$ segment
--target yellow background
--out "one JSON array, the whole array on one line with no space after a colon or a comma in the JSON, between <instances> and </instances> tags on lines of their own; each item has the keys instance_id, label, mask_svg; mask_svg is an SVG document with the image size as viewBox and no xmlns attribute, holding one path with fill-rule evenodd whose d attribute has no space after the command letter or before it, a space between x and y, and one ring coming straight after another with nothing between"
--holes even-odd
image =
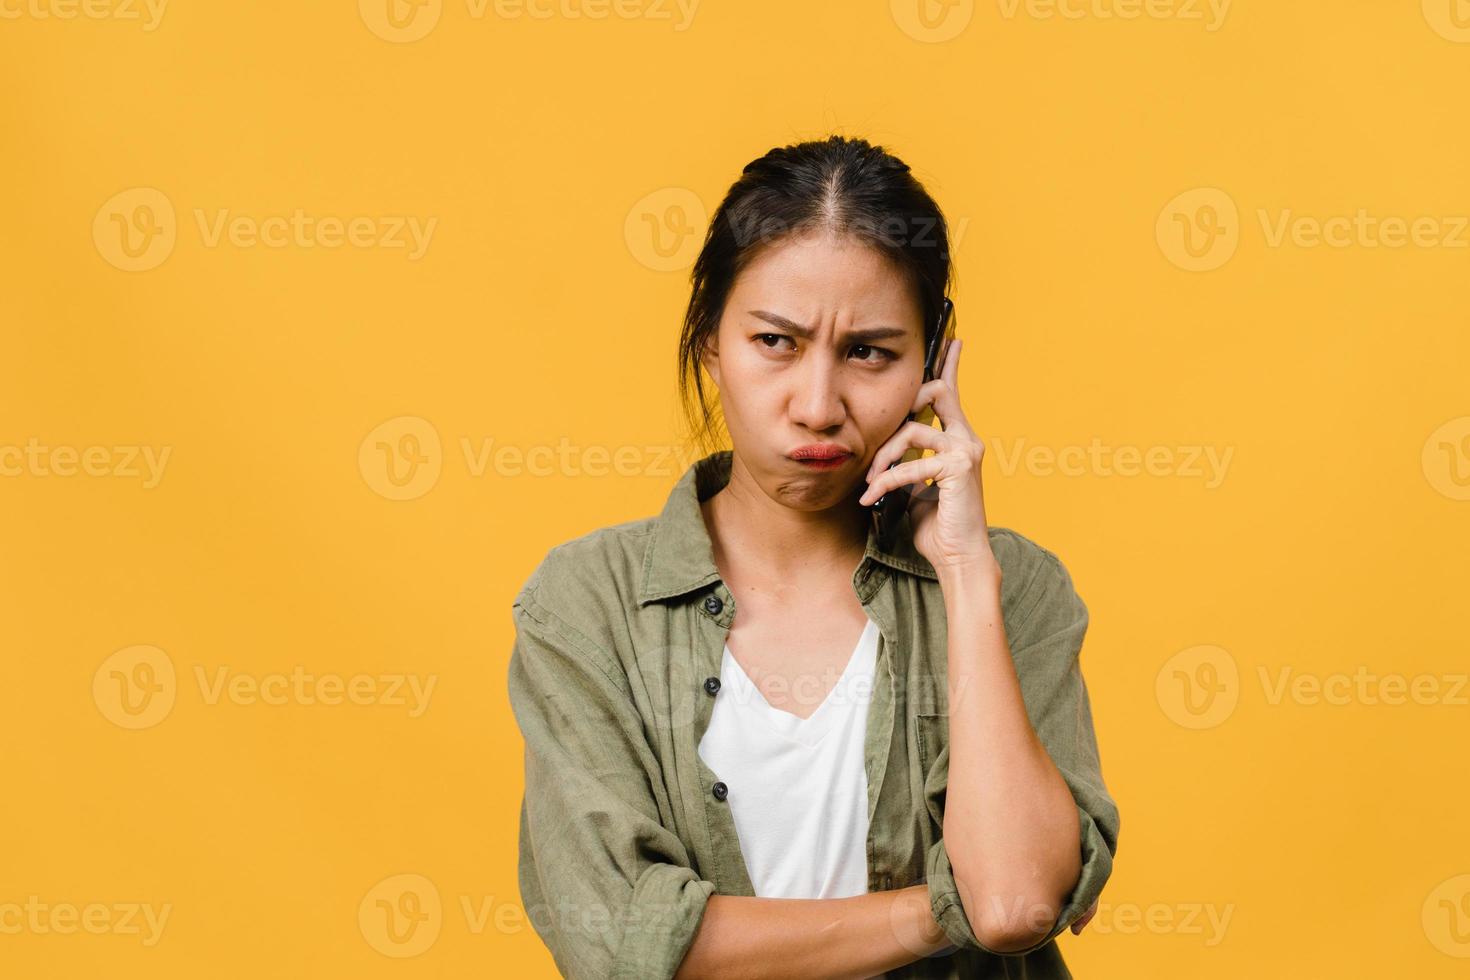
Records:
<instances>
[{"instance_id":1,"label":"yellow background","mask_svg":"<svg viewBox=\"0 0 1470 980\"><path fill-rule=\"evenodd\" d=\"M988 517L1057 551L1093 613L1084 655L1107 779L1124 816L1116 868L1091 927L1060 942L1078 977L1463 977L1470 959L1466 752L1465 558L1470 541L1470 335L1467 183L1470 4L1237 1L1219 21L1203 1L1156 1L1128 20L1126 0L1047 4L703 1L686 23L673 3L631 2L599 19L445 2L388 13L375 3L171 2L151 30L142 3L80 9L61 0L4 0L0 29L0 263L0 447L47 447L0 478L4 776L0 905L75 909L0 934L0 973L13 977L555 975L550 958L520 913L515 868L522 746L504 694L512 594L554 543L658 510L687 460L674 397L674 346L702 221L746 162L773 146L838 131L880 142L912 164L956 226L963 404L985 441ZM436 222L426 251L291 237L278 249L204 234L221 212L258 222L299 210L387 232L395 215ZM250 683L301 673L383 685L367 705L209 693L220 674ZM1314 247L1308 225L1275 239L1279 221L1356 215L1430 221L1418 242L1389 248L1367 231ZM1130 476L1097 461L1061 472L1024 448L1070 453L1094 444L1156 455L1155 470ZM169 712L142 724L120 700L120 678L152 683ZM170 911L156 943L124 927L128 902ZM436 684L418 716L387 694L391 674ZM154 229L161 255L122 253L116 221ZM127 446L170 452L160 479L128 474ZM384 936L380 901L418 917L414 935ZM1388 676L1438 693L1387 705ZM622 472L596 476L597 450L624 451ZM69 477L66 448L107 452ZM57 929L90 907L101 934ZM1190 447L1230 456L1216 481ZM1312 697L1313 678L1346 697Z\"/></svg>"}]
</instances>

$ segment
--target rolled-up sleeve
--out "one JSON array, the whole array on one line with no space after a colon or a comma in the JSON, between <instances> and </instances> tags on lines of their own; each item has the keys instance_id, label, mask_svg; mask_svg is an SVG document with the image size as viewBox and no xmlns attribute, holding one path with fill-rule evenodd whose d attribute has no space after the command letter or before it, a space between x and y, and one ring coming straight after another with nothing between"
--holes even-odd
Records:
<instances>
[{"instance_id":1,"label":"rolled-up sleeve","mask_svg":"<svg viewBox=\"0 0 1470 980\"><path fill-rule=\"evenodd\" d=\"M1019 957L1046 945L1078 919L1098 900L1112 870L1120 823L1118 809L1104 784L1087 688L1080 667L1080 653L1090 616L1065 567L1050 552L1041 552L1036 573L1023 594L1021 626L1010 642L1025 705L1033 728L1070 789L1077 806L1080 828L1081 873L1046 936L1024 949L1003 953L988 949L978 941L962 905L943 840L936 841L926 852L926 871L932 911L951 942L960 947Z\"/></svg>"},{"instance_id":2,"label":"rolled-up sleeve","mask_svg":"<svg viewBox=\"0 0 1470 980\"><path fill-rule=\"evenodd\" d=\"M692 941L715 885L694 872L684 845L662 822L653 786L661 784L660 767L644 736L623 669L616 660L538 601L534 586L527 585L512 605L517 634L508 669L509 700L524 740L525 789L521 808L518 877L525 910L563 975L572 978L672 978Z\"/></svg>"}]
</instances>

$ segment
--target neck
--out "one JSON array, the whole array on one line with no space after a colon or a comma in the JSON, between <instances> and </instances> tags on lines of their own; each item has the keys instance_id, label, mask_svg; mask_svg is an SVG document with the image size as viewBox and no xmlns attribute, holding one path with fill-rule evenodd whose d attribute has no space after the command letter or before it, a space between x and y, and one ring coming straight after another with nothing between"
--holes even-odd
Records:
<instances>
[{"instance_id":1,"label":"neck","mask_svg":"<svg viewBox=\"0 0 1470 980\"><path fill-rule=\"evenodd\" d=\"M733 456L729 483L700 505L712 543L715 560L723 575L729 575L731 568L758 570L761 575L788 581L816 573L829 574L834 566L856 569L866 547L870 511L857 502L858 489L833 506L818 510L801 510L774 500L762 490L737 454Z\"/></svg>"}]
</instances>

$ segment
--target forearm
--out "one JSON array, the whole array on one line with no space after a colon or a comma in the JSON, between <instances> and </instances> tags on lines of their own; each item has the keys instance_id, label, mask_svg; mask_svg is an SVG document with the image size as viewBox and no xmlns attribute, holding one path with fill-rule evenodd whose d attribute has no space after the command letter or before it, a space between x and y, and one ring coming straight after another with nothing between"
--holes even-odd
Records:
<instances>
[{"instance_id":1,"label":"forearm","mask_svg":"<svg viewBox=\"0 0 1470 980\"><path fill-rule=\"evenodd\" d=\"M872 977L927 956L950 945L931 913L927 885L919 885L839 899L784 899L711 895L694 939L676 975L676 980L703 978L754 980L761 978L799 978L803 980L842 980Z\"/></svg>"},{"instance_id":2,"label":"forearm","mask_svg":"<svg viewBox=\"0 0 1470 980\"><path fill-rule=\"evenodd\" d=\"M1048 929L1080 875L1080 829L1074 797L1030 725L1006 634L1001 610L999 570L984 569L941 574L948 621L949 741L950 752L943 832L946 848L965 911L978 936L983 930L998 950L1023 948Z\"/></svg>"}]
</instances>

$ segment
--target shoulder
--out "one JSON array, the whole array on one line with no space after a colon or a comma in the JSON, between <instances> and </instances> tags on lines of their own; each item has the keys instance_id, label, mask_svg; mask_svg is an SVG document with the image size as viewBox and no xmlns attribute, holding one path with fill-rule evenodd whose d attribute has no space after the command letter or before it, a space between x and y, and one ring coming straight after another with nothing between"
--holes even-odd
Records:
<instances>
[{"instance_id":1,"label":"shoulder","mask_svg":"<svg viewBox=\"0 0 1470 980\"><path fill-rule=\"evenodd\" d=\"M521 590L522 594L529 592L549 596L598 594L626 587L636 591L650 536L654 529L656 518L647 517L597 529L553 546L533 570Z\"/></svg>"},{"instance_id":2,"label":"shoulder","mask_svg":"<svg viewBox=\"0 0 1470 980\"><path fill-rule=\"evenodd\" d=\"M1086 608L1078 594L1070 573L1056 553L1034 540L1010 528L990 527L989 532L990 545L1002 572L1002 601L1008 625L1014 622L1017 632L1024 633L1037 624L1050 625L1059 618L1086 619Z\"/></svg>"},{"instance_id":3,"label":"shoulder","mask_svg":"<svg viewBox=\"0 0 1470 980\"><path fill-rule=\"evenodd\" d=\"M599 528L553 546L531 572L512 603L518 615L528 613L539 622L586 639L591 644L609 652L612 646L611 625L625 621L636 606L646 552L657 518L647 517Z\"/></svg>"},{"instance_id":4,"label":"shoulder","mask_svg":"<svg viewBox=\"0 0 1470 980\"><path fill-rule=\"evenodd\" d=\"M991 526L989 530L989 539L992 551L1001 567L1003 576L1019 580L1028 579L1047 567L1062 567L1061 561L1055 553L1034 540L1010 528Z\"/></svg>"}]
</instances>

